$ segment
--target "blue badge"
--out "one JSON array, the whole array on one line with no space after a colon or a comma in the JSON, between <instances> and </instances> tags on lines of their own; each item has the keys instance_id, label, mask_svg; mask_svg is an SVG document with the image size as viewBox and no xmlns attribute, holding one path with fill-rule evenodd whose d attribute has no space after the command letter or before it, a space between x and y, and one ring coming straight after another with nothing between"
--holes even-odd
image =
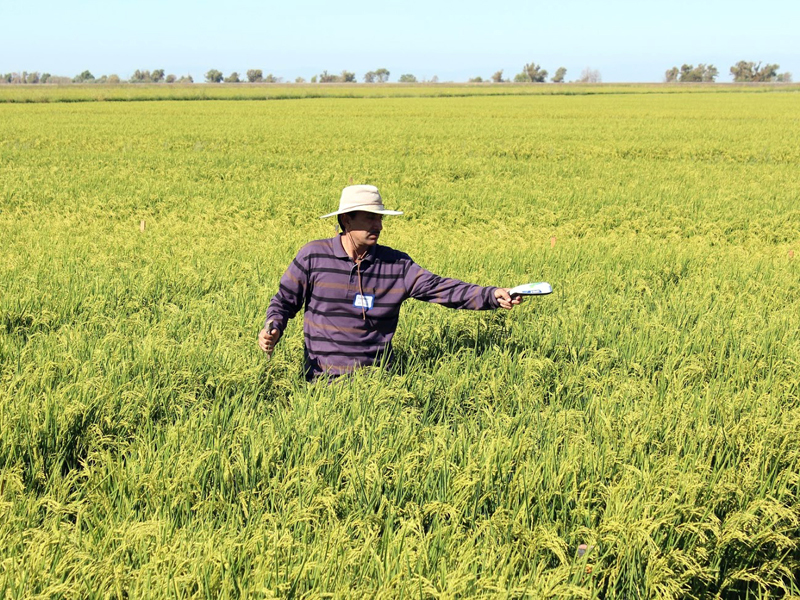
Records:
<instances>
[{"instance_id":1,"label":"blue badge","mask_svg":"<svg viewBox=\"0 0 800 600\"><path fill-rule=\"evenodd\" d=\"M368 295L356 294L354 299L353 306L359 308L363 308L369 310L373 308L374 302L374 295Z\"/></svg>"}]
</instances>

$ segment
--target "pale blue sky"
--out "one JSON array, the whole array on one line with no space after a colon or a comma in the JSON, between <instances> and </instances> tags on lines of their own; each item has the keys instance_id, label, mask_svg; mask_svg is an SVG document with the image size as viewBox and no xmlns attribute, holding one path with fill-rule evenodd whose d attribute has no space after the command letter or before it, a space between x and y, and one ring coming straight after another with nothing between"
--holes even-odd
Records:
<instances>
[{"instance_id":1,"label":"pale blue sky","mask_svg":"<svg viewBox=\"0 0 800 600\"><path fill-rule=\"evenodd\" d=\"M175 0L0 0L0 72L28 70L72 76L88 68L95 76L114 73L127 79L135 69L164 68L168 73L191 74L199 82L211 67L227 73L255 68L292 80L323 72L354 71L360 81L366 71L384 67L390 70L392 82L405 72L421 78L460 81L479 75L485 78L501 68L507 78L519 72L525 63L534 61L553 73L559 65L568 68L567 79L577 78L584 66L599 70L604 82L661 81L666 68L685 63L714 63L722 74L717 81L730 81L729 67L739 60L773 62L800 78L800 0L696 0L692 1L572 0L545 2L515 0L442 2L434 0L378 0L266 2L235 0L224 2Z\"/></svg>"}]
</instances>

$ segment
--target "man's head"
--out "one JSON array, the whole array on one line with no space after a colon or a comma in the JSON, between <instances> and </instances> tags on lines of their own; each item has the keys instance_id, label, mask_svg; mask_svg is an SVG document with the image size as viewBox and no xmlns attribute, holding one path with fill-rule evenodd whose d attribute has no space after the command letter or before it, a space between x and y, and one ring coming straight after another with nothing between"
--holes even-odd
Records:
<instances>
[{"instance_id":1,"label":"man's head","mask_svg":"<svg viewBox=\"0 0 800 600\"><path fill-rule=\"evenodd\" d=\"M365 211L354 211L338 215L338 222L344 234L350 236L356 247L371 246L377 243L379 237L382 230L382 223L383 215Z\"/></svg>"},{"instance_id":2,"label":"man's head","mask_svg":"<svg viewBox=\"0 0 800 600\"><path fill-rule=\"evenodd\" d=\"M401 211L388 210L384 207L381 196L376 187L369 185L354 185L343 188L338 211L324 215L320 218L336 216L340 227L344 232L352 232L351 235L356 235L360 231L373 235L375 242L381 231L382 215L402 215ZM365 239L371 237L367 235Z\"/></svg>"}]
</instances>

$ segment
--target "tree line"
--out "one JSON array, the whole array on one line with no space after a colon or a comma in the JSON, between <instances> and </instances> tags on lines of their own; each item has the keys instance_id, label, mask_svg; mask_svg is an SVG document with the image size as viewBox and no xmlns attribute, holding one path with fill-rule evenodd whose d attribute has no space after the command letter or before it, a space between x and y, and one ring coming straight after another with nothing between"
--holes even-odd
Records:
<instances>
[{"instance_id":1,"label":"tree line","mask_svg":"<svg viewBox=\"0 0 800 600\"><path fill-rule=\"evenodd\" d=\"M513 78L513 82L524 82L541 83L547 80L548 72L535 63L529 63L524 66L522 71ZM330 73L326 70L321 73L310 78L310 83L357 83L356 73L344 70L338 74ZM245 81L237 72L233 72L226 77L220 70L212 69L205 74L206 83L241 83ZM389 81L390 71L384 67L363 74L363 83L385 83ZM264 78L261 70L248 70L246 82L252 83L261 82L281 83L283 79L273 77L271 74ZM598 71L587 68L582 72L581 77L576 81L586 83L596 83L602 81ZM499 70L492 75L490 79L485 80L481 77L470 78L469 83L480 83L486 81L497 83L504 83L512 80L503 79L503 70ZM563 67L559 67L551 79L553 83L563 83L567 70ZM416 83L420 81L415 75L408 73L400 74L398 83ZM435 83L439 81L437 75L423 82ZM297 77L294 83L306 83L305 78Z\"/></svg>"},{"instance_id":2,"label":"tree line","mask_svg":"<svg viewBox=\"0 0 800 600\"><path fill-rule=\"evenodd\" d=\"M766 64L744 61L740 61L730 67L730 73L733 77L734 82L754 82L763 83L767 82L792 83L792 74L788 72L778 73L779 64ZM681 83L708 82L714 83L719 74L718 69L712 64L706 65L702 63L696 66L684 63L679 69L676 65L665 72L665 83L677 82Z\"/></svg>"},{"instance_id":3,"label":"tree line","mask_svg":"<svg viewBox=\"0 0 800 600\"><path fill-rule=\"evenodd\" d=\"M144 70L137 69L127 82L115 74L96 77L88 69L71 78L36 72L16 72L0 75L0 83L23 84L45 84L88 83L107 84L130 83L195 83L191 75L178 76L166 73L164 69ZM792 83L792 74L788 72L778 73L779 65L740 61L729 68L734 82L763 82ZM668 83L703 82L714 83L720 74L713 64L701 64L697 65L683 64L679 69L676 65L665 72L664 81ZM518 83L545 83L550 73L536 62L524 64L521 71L512 78L504 78L504 70L498 70L487 79L477 76L469 79L469 83L504 83L512 81ZM234 71L226 76L218 69L210 69L205 75L206 83L283 83L283 78L269 73L265 75L261 69L249 69L242 75ZM310 83L354 83L358 81L355 72L344 70L337 74L325 71L310 78ZM391 71L383 67L366 72L362 77L363 83L388 83ZM599 71L586 67L574 83L598 83L602 81ZM566 67L558 67L548 81L553 83L565 83L567 71ZM420 81L414 74L404 73L397 78L399 83L415 83ZM435 76L422 82L436 83L440 80ZM296 77L294 83L306 83L304 77Z\"/></svg>"},{"instance_id":4,"label":"tree line","mask_svg":"<svg viewBox=\"0 0 800 600\"><path fill-rule=\"evenodd\" d=\"M189 75L177 77L173 74L166 75L164 69L156 69L152 71L137 69L128 81L122 80L117 74L105 75L96 78L88 69L73 77L56 76L46 73L33 72L29 73L25 71L21 72L7 73L0 75L0 83L6 83L43 84L47 83L54 84L81 83L113 84L126 83L193 83L193 78Z\"/></svg>"},{"instance_id":5,"label":"tree line","mask_svg":"<svg viewBox=\"0 0 800 600\"><path fill-rule=\"evenodd\" d=\"M52 76L48 73L10 73L0 76L0 83L56 83L60 84L71 83L106 83L110 84L127 83L194 83L193 78L189 75L178 77L173 74L166 74L164 69L144 70L137 69L127 81L114 74L97 77L87 70L73 77ZM262 69L251 69L242 75L235 71L225 75L221 70L211 69L205 73L205 82L210 83L283 83L284 79L269 73L265 76ZM514 82L524 82L541 83L547 80L548 72L535 63L529 63L523 66L522 71L513 78ZM358 81L355 72L344 70L337 74L325 71L310 78L310 83L354 83ZM365 73L362 79L364 83L388 83L391 73L387 68L378 68ZM577 82L594 83L602 81L598 71L586 68ZM477 83L488 81L499 83L513 81L503 78L503 70L499 70L486 80L480 77L470 78L468 82ZM399 76L397 81L401 83L416 83L421 81L413 74L405 73ZM565 82L566 68L559 67L550 81L560 83ZM437 83L439 78L434 76L421 82ZM307 83L303 77L296 77L294 83Z\"/></svg>"},{"instance_id":6,"label":"tree line","mask_svg":"<svg viewBox=\"0 0 800 600\"><path fill-rule=\"evenodd\" d=\"M233 72L226 77L220 70L212 69L205 74L205 82L210 83L282 83L283 79L270 74L264 76L262 70L258 69L247 70L246 80L240 76L238 72ZM356 73L344 70L338 74L330 73L326 70L321 73L310 78L310 83L357 83ZM385 83L389 81L390 71L384 68L379 68L373 71L368 71L363 77L364 83ZM399 82L417 82L417 78L411 74L404 74L399 77ZM298 83L306 83L305 78L298 77L293 82ZM439 78L434 78L437 82Z\"/></svg>"}]
</instances>

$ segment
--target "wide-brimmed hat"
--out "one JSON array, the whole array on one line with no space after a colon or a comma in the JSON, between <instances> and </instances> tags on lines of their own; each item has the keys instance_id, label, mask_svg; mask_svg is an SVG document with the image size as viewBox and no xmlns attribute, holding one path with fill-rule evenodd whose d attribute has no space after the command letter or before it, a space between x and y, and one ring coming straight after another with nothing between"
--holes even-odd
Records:
<instances>
[{"instance_id":1,"label":"wide-brimmed hat","mask_svg":"<svg viewBox=\"0 0 800 600\"><path fill-rule=\"evenodd\" d=\"M322 216L319 218L325 218L341 214L358 211L362 211L385 215L402 215L402 211L389 210L384 207L381 196L376 186L369 185L354 185L343 188L341 196L339 207L337 211Z\"/></svg>"}]
</instances>

